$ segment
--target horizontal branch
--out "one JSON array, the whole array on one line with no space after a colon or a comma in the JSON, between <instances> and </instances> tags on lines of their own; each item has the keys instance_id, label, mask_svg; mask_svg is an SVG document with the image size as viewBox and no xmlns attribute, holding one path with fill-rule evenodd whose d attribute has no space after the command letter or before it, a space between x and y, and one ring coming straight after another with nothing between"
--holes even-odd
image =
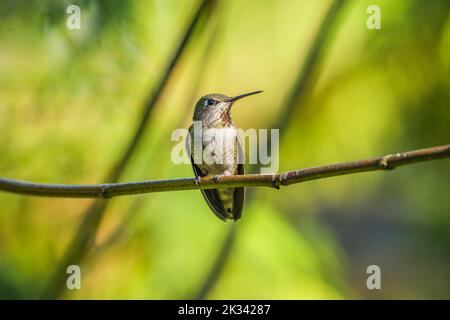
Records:
<instances>
[{"instance_id":1,"label":"horizontal branch","mask_svg":"<svg viewBox=\"0 0 450 320\"><path fill-rule=\"evenodd\" d=\"M274 174L256 174L223 176L217 181L210 177L202 178L198 186L194 178L190 178L167 180L154 180L135 182L88 185L46 184L0 178L0 191L36 196L51 197L94 198L110 198L118 196L168 191L238 187L273 187L277 188L307 181L342 175L379 170L390 170L403 165L450 157L450 145L435 147L393 154L375 158L314 167Z\"/></svg>"}]
</instances>

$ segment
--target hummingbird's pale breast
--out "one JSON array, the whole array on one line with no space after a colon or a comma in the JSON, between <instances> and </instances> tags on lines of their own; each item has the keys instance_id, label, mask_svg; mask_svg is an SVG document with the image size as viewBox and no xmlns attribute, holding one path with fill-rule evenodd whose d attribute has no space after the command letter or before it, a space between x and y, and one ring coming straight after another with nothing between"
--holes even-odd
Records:
<instances>
[{"instance_id":1,"label":"hummingbird's pale breast","mask_svg":"<svg viewBox=\"0 0 450 320\"><path fill-rule=\"evenodd\" d=\"M230 127L222 128L210 128L205 131L202 138L203 156L204 163L198 166L206 171L208 175L231 175L236 174L237 170L238 152L238 144L239 142L236 128L233 126Z\"/></svg>"}]
</instances>

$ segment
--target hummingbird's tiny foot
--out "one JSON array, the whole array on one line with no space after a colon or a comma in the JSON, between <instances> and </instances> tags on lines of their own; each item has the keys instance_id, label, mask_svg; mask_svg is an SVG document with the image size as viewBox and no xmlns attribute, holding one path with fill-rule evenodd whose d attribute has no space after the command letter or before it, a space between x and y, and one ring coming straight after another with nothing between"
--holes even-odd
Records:
<instances>
[{"instance_id":1,"label":"hummingbird's tiny foot","mask_svg":"<svg viewBox=\"0 0 450 320\"><path fill-rule=\"evenodd\" d=\"M384 170L390 170L395 168L389 163L391 162L389 162L394 155L390 154L385 156L379 161L379 166Z\"/></svg>"},{"instance_id":2,"label":"hummingbird's tiny foot","mask_svg":"<svg viewBox=\"0 0 450 320\"><path fill-rule=\"evenodd\" d=\"M272 176L272 187L278 190L280 190L280 186L277 183L277 176L278 175L274 174Z\"/></svg>"},{"instance_id":3,"label":"hummingbird's tiny foot","mask_svg":"<svg viewBox=\"0 0 450 320\"><path fill-rule=\"evenodd\" d=\"M286 186L287 185L288 177L286 173L282 173L284 174L281 174L279 180L281 184L282 185Z\"/></svg>"},{"instance_id":4,"label":"hummingbird's tiny foot","mask_svg":"<svg viewBox=\"0 0 450 320\"><path fill-rule=\"evenodd\" d=\"M213 176L213 180L215 184L216 183L220 182L220 179L221 175L217 175Z\"/></svg>"},{"instance_id":5,"label":"hummingbird's tiny foot","mask_svg":"<svg viewBox=\"0 0 450 320\"><path fill-rule=\"evenodd\" d=\"M201 178L200 177L196 177L194 180L194 184L197 186L199 186L201 183Z\"/></svg>"}]
</instances>

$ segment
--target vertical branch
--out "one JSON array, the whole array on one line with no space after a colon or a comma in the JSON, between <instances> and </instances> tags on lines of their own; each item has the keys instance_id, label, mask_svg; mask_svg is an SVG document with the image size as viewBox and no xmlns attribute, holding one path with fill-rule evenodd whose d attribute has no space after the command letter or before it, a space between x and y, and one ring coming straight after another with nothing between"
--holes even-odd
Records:
<instances>
[{"instance_id":1,"label":"vertical branch","mask_svg":"<svg viewBox=\"0 0 450 320\"><path fill-rule=\"evenodd\" d=\"M321 52L327 39L328 39L337 16L346 0L334 0L329 7L309 48L306 56L302 63L295 81L290 90L279 117L275 122L273 127L278 128L283 128L287 127L289 120L294 113L300 99L306 91L310 83L314 69L320 57ZM228 232L224 240L217 256L210 270L195 296L196 299L205 299L210 291L215 285L219 279L233 247L236 237L237 232L236 230L237 226L233 225ZM251 201L253 193L247 193L247 202Z\"/></svg>"},{"instance_id":2,"label":"vertical branch","mask_svg":"<svg viewBox=\"0 0 450 320\"><path fill-rule=\"evenodd\" d=\"M123 174L125 168L134 152L148 125L150 117L155 106L159 100L166 85L171 75L193 34L196 27L205 11L214 4L215 0L201 0L201 1L185 31L158 83L153 93L144 107L140 120L132 137L124 153L109 173L106 180L110 182L117 182ZM61 261L58 265L55 271L43 293L44 298L51 299L60 297L63 292L65 287L66 269L68 265L75 264L79 265L82 261L95 238L100 224L106 210L108 203L105 199L94 202L87 210L84 215L83 220Z\"/></svg>"}]
</instances>

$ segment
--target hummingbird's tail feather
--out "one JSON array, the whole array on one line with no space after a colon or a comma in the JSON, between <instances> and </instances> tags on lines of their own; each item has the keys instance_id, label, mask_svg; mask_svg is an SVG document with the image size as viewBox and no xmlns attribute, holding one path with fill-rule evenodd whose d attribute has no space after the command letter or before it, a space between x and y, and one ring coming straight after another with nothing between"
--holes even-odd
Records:
<instances>
[{"instance_id":1,"label":"hummingbird's tail feather","mask_svg":"<svg viewBox=\"0 0 450 320\"><path fill-rule=\"evenodd\" d=\"M220 219L224 221L226 221L228 217L228 214L221 201L217 190L215 189L202 189L201 192L208 205L215 215Z\"/></svg>"},{"instance_id":2,"label":"hummingbird's tail feather","mask_svg":"<svg viewBox=\"0 0 450 320\"><path fill-rule=\"evenodd\" d=\"M201 192L208 205L215 215L221 220L226 221L227 217L227 213L222 203L219 195L217 189L202 189ZM196 177L203 177L205 176L202 172L200 168L196 165L191 154L191 163Z\"/></svg>"},{"instance_id":3,"label":"hummingbird's tail feather","mask_svg":"<svg viewBox=\"0 0 450 320\"><path fill-rule=\"evenodd\" d=\"M241 217L244 203L245 193L245 188L236 188L234 192L233 212L232 213L234 222L240 219Z\"/></svg>"},{"instance_id":4,"label":"hummingbird's tail feather","mask_svg":"<svg viewBox=\"0 0 450 320\"><path fill-rule=\"evenodd\" d=\"M245 188L237 188L228 190L232 190L233 198L233 204L232 208L224 208L223 202L217 189L205 189L201 190L202 194L208 205L215 215L222 220L226 221L227 219L231 219L235 221L240 220L244 203L245 192Z\"/></svg>"},{"instance_id":5,"label":"hummingbird's tail feather","mask_svg":"<svg viewBox=\"0 0 450 320\"><path fill-rule=\"evenodd\" d=\"M236 221L240 219L242 214L244 204L245 194L245 188L241 188L227 189L229 188L217 190L218 189L202 189L201 192L207 203L210 208L216 216L225 221L228 219ZM240 175L244 174L244 168L243 164L238 164L237 173ZM195 173L196 172L197 174L200 170L193 164ZM226 199L232 195L231 203Z\"/></svg>"}]
</instances>

